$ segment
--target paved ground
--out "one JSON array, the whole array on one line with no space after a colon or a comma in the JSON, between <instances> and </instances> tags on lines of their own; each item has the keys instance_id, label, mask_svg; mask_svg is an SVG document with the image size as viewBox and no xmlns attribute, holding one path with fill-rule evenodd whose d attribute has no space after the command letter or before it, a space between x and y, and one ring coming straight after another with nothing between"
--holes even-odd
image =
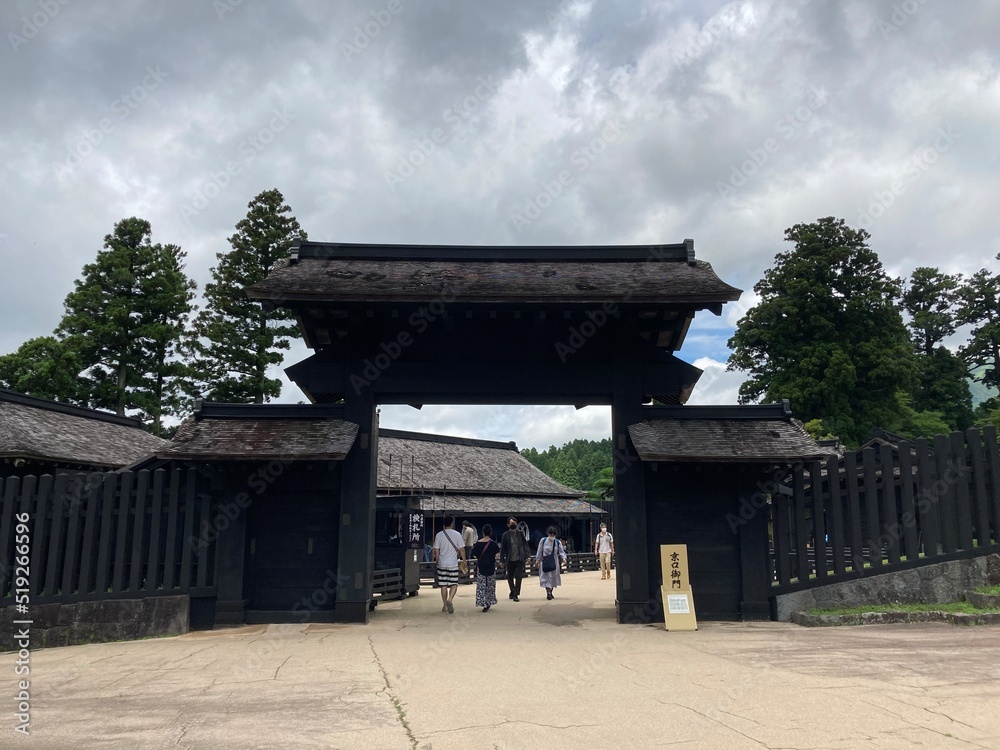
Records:
<instances>
[{"instance_id":1,"label":"paved ground","mask_svg":"<svg viewBox=\"0 0 1000 750\"><path fill-rule=\"evenodd\" d=\"M518 605L506 600L486 615L472 606L473 588L462 587L455 615L441 614L438 593L430 589L404 602L381 605L368 626L310 625L257 626L136 642L47 649L32 654L32 725L28 739L14 732L15 654L0 654L0 748L298 748L473 749L665 747L690 749L795 748L1000 748L1000 628L960 628L939 624L810 629L782 623L706 624L696 633L666 633L661 626L617 626L613 621L613 585L592 573L567 574L552 603L533 586Z\"/></svg>"}]
</instances>

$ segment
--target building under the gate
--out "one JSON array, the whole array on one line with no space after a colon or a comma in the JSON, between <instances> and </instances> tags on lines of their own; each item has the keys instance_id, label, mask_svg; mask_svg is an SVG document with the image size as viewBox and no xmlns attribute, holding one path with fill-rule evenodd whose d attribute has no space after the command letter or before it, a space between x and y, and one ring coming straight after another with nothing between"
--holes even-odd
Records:
<instances>
[{"instance_id":1,"label":"building under the gate","mask_svg":"<svg viewBox=\"0 0 1000 750\"><path fill-rule=\"evenodd\" d=\"M562 535L573 540L576 549L587 550L591 547L596 525L606 516L602 510L584 499L586 493L563 485L545 474L521 455L513 442L503 442L385 429L379 429L378 495L420 494L428 542L441 527L443 516L451 514L460 521L469 520L477 529L488 522L498 536L506 527L506 519L512 515L524 523L532 539L537 539L551 525L556 525Z\"/></svg>"}]
</instances>

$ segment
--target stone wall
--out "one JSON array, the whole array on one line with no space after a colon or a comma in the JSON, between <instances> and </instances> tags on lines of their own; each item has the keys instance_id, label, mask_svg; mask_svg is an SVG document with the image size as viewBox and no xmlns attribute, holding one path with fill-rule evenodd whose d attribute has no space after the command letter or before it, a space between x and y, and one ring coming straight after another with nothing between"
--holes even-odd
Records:
<instances>
[{"instance_id":1,"label":"stone wall","mask_svg":"<svg viewBox=\"0 0 1000 750\"><path fill-rule=\"evenodd\" d=\"M982 586L1000 584L1000 555L994 554L983 557L932 564L908 570L879 574L855 580L777 596L777 620L789 621L794 612L816 608L827 609L873 604L906 603L946 603L964 600L967 591Z\"/></svg>"},{"instance_id":2,"label":"stone wall","mask_svg":"<svg viewBox=\"0 0 1000 750\"><path fill-rule=\"evenodd\" d=\"M12 606L0 610L0 651L18 650L24 645L16 642L17 631L25 627L29 628L30 650L46 647L74 645L182 634L189 631L189 597L184 595L136 599L83 602L72 604L55 604L31 605L28 617L32 622L29 626L13 625L14 621L24 619Z\"/></svg>"}]
</instances>

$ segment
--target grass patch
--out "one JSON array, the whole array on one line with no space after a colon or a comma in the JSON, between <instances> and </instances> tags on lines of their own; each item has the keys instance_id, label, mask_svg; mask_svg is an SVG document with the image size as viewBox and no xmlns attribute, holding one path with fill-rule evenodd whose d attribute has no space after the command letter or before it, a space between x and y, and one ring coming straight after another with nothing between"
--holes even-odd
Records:
<instances>
[{"instance_id":1,"label":"grass patch","mask_svg":"<svg viewBox=\"0 0 1000 750\"><path fill-rule=\"evenodd\" d=\"M987 595L993 595L995 596L1000 595L1000 585L995 585L991 586L987 586L981 587L974 589L975 592Z\"/></svg>"},{"instance_id":2,"label":"grass patch","mask_svg":"<svg viewBox=\"0 0 1000 750\"><path fill-rule=\"evenodd\" d=\"M859 614L869 612L919 612L936 611L969 614L981 614L1000 613L1000 607L984 608L979 608L967 602L955 602L951 603L918 603L867 605L829 609L815 609L805 610L808 615L838 615Z\"/></svg>"}]
</instances>

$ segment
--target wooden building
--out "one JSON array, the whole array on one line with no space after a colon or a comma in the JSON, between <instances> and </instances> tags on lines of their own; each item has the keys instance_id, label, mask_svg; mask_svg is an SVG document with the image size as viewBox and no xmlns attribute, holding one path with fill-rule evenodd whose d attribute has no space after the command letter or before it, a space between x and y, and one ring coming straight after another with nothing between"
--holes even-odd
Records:
<instances>
[{"instance_id":1,"label":"wooden building","mask_svg":"<svg viewBox=\"0 0 1000 750\"><path fill-rule=\"evenodd\" d=\"M135 461L166 445L167 441L146 432L140 420L38 398L0 389L0 477L35 475L87 471L104 471L118 469Z\"/></svg>"},{"instance_id":2,"label":"wooden building","mask_svg":"<svg viewBox=\"0 0 1000 750\"><path fill-rule=\"evenodd\" d=\"M506 530L506 520L512 515L525 523L532 539L537 540L550 525L555 525L579 549L587 550L591 546L595 526L606 516L600 509L584 500L585 493L561 484L545 474L521 455L513 442L500 442L385 429L379 431L377 488L379 495L420 494L428 542L441 527L443 515L452 514L460 521L469 520L479 530L485 522L492 526L497 536Z\"/></svg>"},{"instance_id":3,"label":"wooden building","mask_svg":"<svg viewBox=\"0 0 1000 750\"><path fill-rule=\"evenodd\" d=\"M214 623L332 621L337 587L342 584L337 572L349 566L374 564L371 546L362 560L344 559L343 539L359 532L342 503L342 463L354 444L359 427L343 419L343 408L333 406L211 404L199 402L192 418L182 424L171 442L131 468L136 470L183 466L197 468L202 475L201 486L211 496L215 513L208 527L196 530L200 549L214 550L217 594Z\"/></svg>"},{"instance_id":4,"label":"wooden building","mask_svg":"<svg viewBox=\"0 0 1000 750\"><path fill-rule=\"evenodd\" d=\"M789 475L786 467L792 462L826 459L830 451L817 445L792 415L787 401L782 404L758 406L672 406L645 407L642 421L629 427L629 434L644 467L646 494L646 541L650 580L662 583L658 551L661 544L688 544L690 577L699 617L707 620L770 619L771 578L761 573L770 569L768 543L769 498Z\"/></svg>"}]
</instances>

